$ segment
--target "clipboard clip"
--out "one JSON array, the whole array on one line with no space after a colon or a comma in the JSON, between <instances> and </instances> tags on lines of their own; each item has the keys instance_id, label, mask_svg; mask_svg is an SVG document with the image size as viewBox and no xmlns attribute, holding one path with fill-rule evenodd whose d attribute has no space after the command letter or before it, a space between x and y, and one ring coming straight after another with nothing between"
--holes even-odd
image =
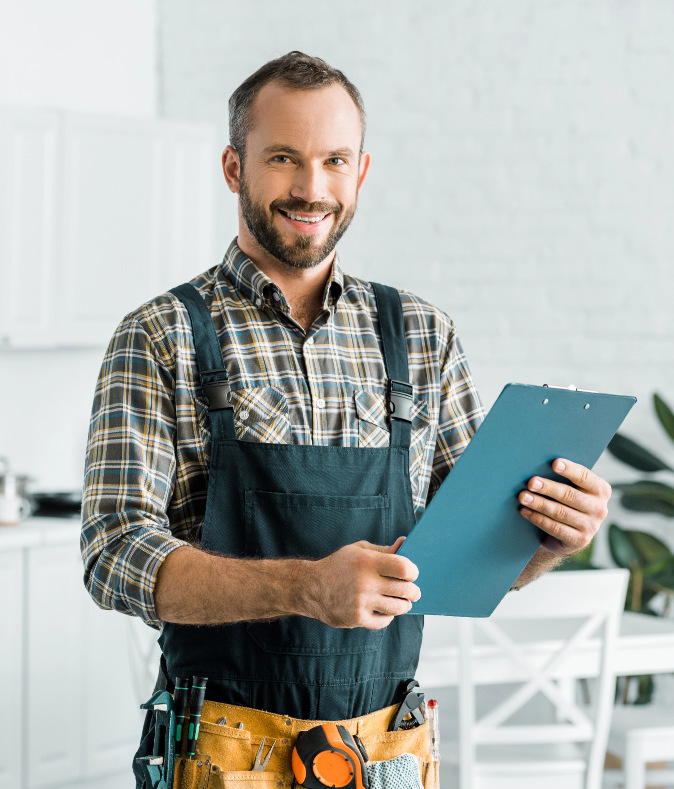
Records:
<instances>
[{"instance_id":1,"label":"clipboard clip","mask_svg":"<svg viewBox=\"0 0 674 789\"><path fill-rule=\"evenodd\" d=\"M544 382L543 387L548 388L576 391L580 392L591 393L598 393L594 390L580 389L574 385L570 385L565 387L561 386L550 385Z\"/></svg>"}]
</instances>

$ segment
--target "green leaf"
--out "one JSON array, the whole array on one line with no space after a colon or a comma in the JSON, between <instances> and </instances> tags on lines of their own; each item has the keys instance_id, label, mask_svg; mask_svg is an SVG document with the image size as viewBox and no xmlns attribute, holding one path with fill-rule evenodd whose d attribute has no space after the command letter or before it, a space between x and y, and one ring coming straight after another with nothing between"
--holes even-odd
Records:
<instances>
[{"instance_id":1,"label":"green leaf","mask_svg":"<svg viewBox=\"0 0 674 789\"><path fill-rule=\"evenodd\" d=\"M621 505L631 511L657 513L674 518L674 488L663 483L647 480L637 482L619 484L614 486L617 490L621 491Z\"/></svg>"},{"instance_id":2,"label":"green leaf","mask_svg":"<svg viewBox=\"0 0 674 789\"><path fill-rule=\"evenodd\" d=\"M627 532L616 524L610 524L608 532L608 541L611 554L614 562L620 567L629 569L640 564L640 556L629 537Z\"/></svg>"},{"instance_id":3,"label":"green leaf","mask_svg":"<svg viewBox=\"0 0 674 789\"><path fill-rule=\"evenodd\" d=\"M664 470L672 470L667 464L652 453L633 440L619 433L617 433L610 442L607 448L610 453L619 460L639 470L649 472Z\"/></svg>"},{"instance_id":4,"label":"green leaf","mask_svg":"<svg viewBox=\"0 0 674 789\"><path fill-rule=\"evenodd\" d=\"M643 567L662 560L668 560L672 555L668 546L658 538L651 534L646 532L634 530L624 530L627 536L639 557L640 565Z\"/></svg>"},{"instance_id":5,"label":"green leaf","mask_svg":"<svg viewBox=\"0 0 674 789\"><path fill-rule=\"evenodd\" d=\"M657 565L653 568L653 572L661 572L664 567L668 567L672 553L667 545L659 539L651 534L643 531L623 529L616 524L610 524L608 532L609 547L614 561L620 567L643 570L650 565Z\"/></svg>"},{"instance_id":6,"label":"green leaf","mask_svg":"<svg viewBox=\"0 0 674 789\"><path fill-rule=\"evenodd\" d=\"M660 422L665 430L672 440L674 440L674 414L670 408L660 396L656 393L654 393L653 398L655 410Z\"/></svg>"},{"instance_id":7,"label":"green leaf","mask_svg":"<svg viewBox=\"0 0 674 789\"><path fill-rule=\"evenodd\" d=\"M667 549L667 553L660 556L643 567L643 572L644 578L648 577L650 580L667 579L671 576L672 581L674 582L674 555Z\"/></svg>"}]
</instances>

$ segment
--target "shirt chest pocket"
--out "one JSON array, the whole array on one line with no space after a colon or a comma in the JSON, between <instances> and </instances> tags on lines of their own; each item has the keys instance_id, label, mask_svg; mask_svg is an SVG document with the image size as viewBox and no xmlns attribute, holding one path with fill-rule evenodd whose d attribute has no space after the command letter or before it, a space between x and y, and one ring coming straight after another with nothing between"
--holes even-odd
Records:
<instances>
[{"instance_id":1,"label":"shirt chest pocket","mask_svg":"<svg viewBox=\"0 0 674 789\"><path fill-rule=\"evenodd\" d=\"M354 400L357 417L358 443L359 447L386 447L390 445L390 433L387 418L385 394L361 390L354 392ZM411 459L411 470L422 451L425 443L429 436L430 420L426 401L414 399L412 410L412 433L410 449Z\"/></svg>"},{"instance_id":2,"label":"shirt chest pocket","mask_svg":"<svg viewBox=\"0 0 674 789\"><path fill-rule=\"evenodd\" d=\"M231 400L234 411L237 440L265 443L286 444L291 443L291 429L287 402L282 390L270 387L258 387L249 389L239 389L231 391Z\"/></svg>"}]
</instances>

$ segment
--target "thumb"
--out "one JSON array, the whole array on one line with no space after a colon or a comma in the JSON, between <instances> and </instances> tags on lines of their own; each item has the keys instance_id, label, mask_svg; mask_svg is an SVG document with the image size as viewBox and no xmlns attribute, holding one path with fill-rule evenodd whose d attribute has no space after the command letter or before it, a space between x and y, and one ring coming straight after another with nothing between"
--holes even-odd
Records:
<instances>
[{"instance_id":1,"label":"thumb","mask_svg":"<svg viewBox=\"0 0 674 789\"><path fill-rule=\"evenodd\" d=\"M396 539L393 545L384 548L384 552L395 554L399 549L406 538L405 536L401 536Z\"/></svg>"},{"instance_id":2,"label":"thumb","mask_svg":"<svg viewBox=\"0 0 674 789\"><path fill-rule=\"evenodd\" d=\"M388 546L373 544L362 539L358 544L362 547L371 550L389 554L395 554L398 550L406 538L405 536L401 536L395 541L393 545Z\"/></svg>"}]
</instances>

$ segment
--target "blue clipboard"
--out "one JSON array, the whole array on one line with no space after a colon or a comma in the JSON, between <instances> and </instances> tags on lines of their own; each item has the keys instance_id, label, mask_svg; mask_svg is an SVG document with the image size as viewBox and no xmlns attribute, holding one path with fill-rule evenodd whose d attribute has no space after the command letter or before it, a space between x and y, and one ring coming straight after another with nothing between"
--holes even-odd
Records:
<instances>
[{"instance_id":1,"label":"blue clipboard","mask_svg":"<svg viewBox=\"0 0 674 789\"><path fill-rule=\"evenodd\" d=\"M505 386L494 405L398 552L413 561L419 569L420 600L414 604L409 614L433 614L466 617L487 617L492 613L540 546L543 533L520 515L518 496L533 475L565 481L552 471L551 464L558 457L566 458L592 468L636 401L635 397L615 395L561 388L510 383Z\"/></svg>"}]
</instances>

